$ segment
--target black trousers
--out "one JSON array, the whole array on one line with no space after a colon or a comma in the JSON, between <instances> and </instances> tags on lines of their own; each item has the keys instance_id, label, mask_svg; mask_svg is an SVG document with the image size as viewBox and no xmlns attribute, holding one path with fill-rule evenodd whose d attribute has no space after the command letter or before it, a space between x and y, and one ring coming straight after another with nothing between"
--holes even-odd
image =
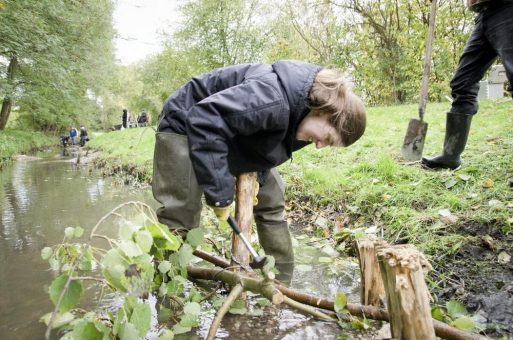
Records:
<instances>
[{"instance_id":1,"label":"black trousers","mask_svg":"<svg viewBox=\"0 0 513 340\"><path fill-rule=\"evenodd\" d=\"M472 115L478 112L478 104L477 97L479 89L479 82L483 77L485 73L499 56L506 70L506 74L510 84L509 90L512 91L513 81L513 3L504 3L491 6L476 16L474 29L468 41L460 58L458 67L450 84L452 92L453 101L451 111L453 113Z\"/></svg>"}]
</instances>

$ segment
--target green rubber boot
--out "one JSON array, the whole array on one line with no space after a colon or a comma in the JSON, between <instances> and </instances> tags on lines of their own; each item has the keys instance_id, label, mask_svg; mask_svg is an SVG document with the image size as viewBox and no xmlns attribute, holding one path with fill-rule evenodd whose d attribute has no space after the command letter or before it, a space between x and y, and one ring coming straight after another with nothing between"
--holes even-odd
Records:
<instances>
[{"instance_id":1,"label":"green rubber boot","mask_svg":"<svg viewBox=\"0 0 513 340\"><path fill-rule=\"evenodd\" d=\"M281 272L277 275L277 279L288 285L292 278L294 266L294 255L291 237L288 226L287 221L277 222L257 223L257 231L260 243L264 249L266 254L274 257L276 262L276 268Z\"/></svg>"}]
</instances>

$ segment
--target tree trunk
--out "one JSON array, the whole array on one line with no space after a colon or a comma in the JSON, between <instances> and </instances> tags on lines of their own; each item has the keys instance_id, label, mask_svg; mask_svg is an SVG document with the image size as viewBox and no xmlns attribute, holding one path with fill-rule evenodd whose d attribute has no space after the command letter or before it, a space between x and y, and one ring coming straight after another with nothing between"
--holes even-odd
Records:
<instances>
[{"instance_id":1,"label":"tree trunk","mask_svg":"<svg viewBox=\"0 0 513 340\"><path fill-rule=\"evenodd\" d=\"M6 127L11 111L13 101L12 98L12 93L14 93L14 89L11 89L8 94L4 98L0 113L0 130L2 130ZM16 67L17 67L18 63L16 55L11 57L7 71L7 79L10 85L13 86Z\"/></svg>"}]
</instances>

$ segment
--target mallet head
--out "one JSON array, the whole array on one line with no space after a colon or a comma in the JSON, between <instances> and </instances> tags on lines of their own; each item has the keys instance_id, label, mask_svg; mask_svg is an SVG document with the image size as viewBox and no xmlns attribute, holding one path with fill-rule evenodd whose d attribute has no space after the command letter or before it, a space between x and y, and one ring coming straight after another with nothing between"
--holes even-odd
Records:
<instances>
[{"instance_id":1,"label":"mallet head","mask_svg":"<svg viewBox=\"0 0 513 340\"><path fill-rule=\"evenodd\" d=\"M257 256L256 258L255 256L250 264L250 267L254 269L262 269L267 262L267 257L263 256Z\"/></svg>"}]
</instances>

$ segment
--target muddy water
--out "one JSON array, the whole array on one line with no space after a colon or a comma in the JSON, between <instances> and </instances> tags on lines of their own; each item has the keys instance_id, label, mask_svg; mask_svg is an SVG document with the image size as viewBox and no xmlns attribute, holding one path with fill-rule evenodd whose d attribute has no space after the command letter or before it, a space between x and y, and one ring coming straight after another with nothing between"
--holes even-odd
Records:
<instances>
[{"instance_id":1,"label":"muddy water","mask_svg":"<svg viewBox=\"0 0 513 340\"><path fill-rule=\"evenodd\" d=\"M41 316L54 309L46 291L55 274L48 270L48 265L40 256L41 249L61 242L65 227L83 226L86 235L99 219L121 203L134 200L142 201L155 206L150 189L134 189L118 183L112 178L103 179L101 174L85 165L76 165L74 152L63 155L59 149L35 155L37 159L23 159L13 162L0 170L0 339L42 339L46 328L38 321ZM234 339L248 338L257 339L337 339L342 329L334 323L321 322L285 308L266 308L264 316L255 317L227 315L218 334L219 338ZM298 265L292 279L291 287L305 292L332 299L338 291L347 293L349 301L358 301L358 272L353 263L325 263L326 255L319 249L300 240L297 252ZM205 338L212 318L205 316L195 334L184 335L180 338Z\"/></svg>"}]
</instances>

